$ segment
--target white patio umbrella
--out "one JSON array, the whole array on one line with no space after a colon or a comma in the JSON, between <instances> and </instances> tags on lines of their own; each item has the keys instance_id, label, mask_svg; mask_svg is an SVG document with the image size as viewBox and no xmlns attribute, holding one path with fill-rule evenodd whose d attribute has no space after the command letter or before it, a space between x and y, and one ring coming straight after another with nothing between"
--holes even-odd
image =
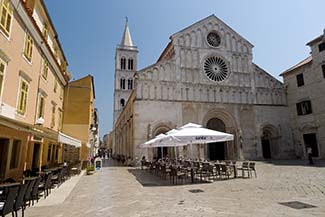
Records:
<instances>
[{"instance_id":1,"label":"white patio umbrella","mask_svg":"<svg viewBox=\"0 0 325 217\"><path fill-rule=\"evenodd\" d=\"M180 127L179 128L179 129L190 128L200 128L203 126L198 124L193 123L189 123L184 125Z\"/></svg>"},{"instance_id":2,"label":"white patio umbrella","mask_svg":"<svg viewBox=\"0 0 325 217\"><path fill-rule=\"evenodd\" d=\"M175 155L176 153L176 147L183 146L187 145L187 143L183 143L178 139L172 136L170 136L167 138L166 137L168 136L164 134L159 134L159 135L152 139L142 144L140 144L139 148L153 148L160 147L162 152L162 157L163 155L163 147L174 147L175 149ZM166 138L167 139L162 140L164 138Z\"/></svg>"},{"instance_id":3,"label":"white patio umbrella","mask_svg":"<svg viewBox=\"0 0 325 217\"><path fill-rule=\"evenodd\" d=\"M191 144L191 157L192 155L192 144L204 144L213 142L217 142L232 141L235 137L231 134L226 133L208 129L204 128L200 125L190 123L181 127L176 130L172 130L168 132L167 131L167 136L157 139L156 143L157 142L163 142L171 137L178 140L178 142L182 144L182 143Z\"/></svg>"},{"instance_id":4,"label":"white patio umbrella","mask_svg":"<svg viewBox=\"0 0 325 217\"><path fill-rule=\"evenodd\" d=\"M160 134L158 135L152 139L147 141L147 142L144 143L139 146L141 148L148 148L152 147L155 142L156 141L161 138L165 137L167 135L163 134Z\"/></svg>"},{"instance_id":5,"label":"white patio umbrella","mask_svg":"<svg viewBox=\"0 0 325 217\"><path fill-rule=\"evenodd\" d=\"M179 140L179 142L184 143L190 143L190 142L199 144L204 143L219 142L228 141L232 141L235 137L231 134L226 133L213 130L201 127L199 128L186 128L180 129L171 133L164 137L157 139L157 142L161 142L170 138L168 137L174 137L174 138Z\"/></svg>"}]
</instances>

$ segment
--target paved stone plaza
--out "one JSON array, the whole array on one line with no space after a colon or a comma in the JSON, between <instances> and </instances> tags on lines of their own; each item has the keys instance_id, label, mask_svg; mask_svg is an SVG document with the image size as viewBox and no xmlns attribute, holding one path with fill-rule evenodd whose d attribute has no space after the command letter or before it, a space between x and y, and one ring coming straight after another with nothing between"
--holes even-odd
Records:
<instances>
[{"instance_id":1,"label":"paved stone plaza","mask_svg":"<svg viewBox=\"0 0 325 217\"><path fill-rule=\"evenodd\" d=\"M42 200L35 206L27 209L26 216L30 217L47 216L59 217L64 216L167 216L193 216L244 217L248 216L265 217L294 216L298 217L311 216L325 216L325 161L317 162L317 166L309 167L305 161L275 161L273 162L257 162L258 178L246 179L242 178L216 181L212 183L177 185L170 185L169 181L163 181L146 171L132 168L111 166L103 168L101 172L91 176L81 176L80 180L75 178L67 183L72 186L71 181L76 183L72 191L63 190L65 183L51 194L46 200ZM312 208L296 209L278 203L297 201L316 206ZM58 199L52 195L61 194L67 193L65 200ZM194 189L199 189L204 192L190 193Z\"/></svg>"}]
</instances>

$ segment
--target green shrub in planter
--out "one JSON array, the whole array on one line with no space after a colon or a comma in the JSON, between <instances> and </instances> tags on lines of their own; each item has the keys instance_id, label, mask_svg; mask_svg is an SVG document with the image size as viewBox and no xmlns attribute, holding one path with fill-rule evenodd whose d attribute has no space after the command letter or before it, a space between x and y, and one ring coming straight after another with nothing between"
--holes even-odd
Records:
<instances>
[{"instance_id":1,"label":"green shrub in planter","mask_svg":"<svg viewBox=\"0 0 325 217\"><path fill-rule=\"evenodd\" d=\"M93 165L88 165L87 167L87 171L94 171L95 169Z\"/></svg>"},{"instance_id":2,"label":"green shrub in planter","mask_svg":"<svg viewBox=\"0 0 325 217\"><path fill-rule=\"evenodd\" d=\"M89 165L88 167L87 165L86 172L87 170L87 175L91 175L94 174L95 170L94 166L93 165Z\"/></svg>"}]
</instances>

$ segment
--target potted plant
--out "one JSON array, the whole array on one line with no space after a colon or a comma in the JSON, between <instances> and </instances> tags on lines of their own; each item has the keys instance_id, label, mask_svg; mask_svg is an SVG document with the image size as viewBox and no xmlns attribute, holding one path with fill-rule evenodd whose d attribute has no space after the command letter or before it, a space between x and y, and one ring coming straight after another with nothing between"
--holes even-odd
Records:
<instances>
[{"instance_id":1,"label":"potted plant","mask_svg":"<svg viewBox=\"0 0 325 217\"><path fill-rule=\"evenodd\" d=\"M87 175L91 175L94 174L95 170L94 166L92 165L88 165L86 169L87 173Z\"/></svg>"}]
</instances>

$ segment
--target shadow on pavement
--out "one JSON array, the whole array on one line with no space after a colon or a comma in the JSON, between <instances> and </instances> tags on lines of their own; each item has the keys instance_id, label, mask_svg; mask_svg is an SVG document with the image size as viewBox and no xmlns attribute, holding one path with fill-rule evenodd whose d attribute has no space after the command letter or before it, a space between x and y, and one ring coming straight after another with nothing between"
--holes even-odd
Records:
<instances>
[{"instance_id":1,"label":"shadow on pavement","mask_svg":"<svg viewBox=\"0 0 325 217\"><path fill-rule=\"evenodd\" d=\"M120 162L116 161L118 160L114 160L111 158L107 159L102 159L102 167L124 167L124 165Z\"/></svg>"},{"instance_id":2,"label":"shadow on pavement","mask_svg":"<svg viewBox=\"0 0 325 217\"><path fill-rule=\"evenodd\" d=\"M187 185L203 184L207 184L212 183L203 180L197 179L195 179L194 183L191 182L191 178L189 176L188 178L184 180L178 179L177 183L173 184L172 180L170 180L169 176L165 179L161 179L159 175L151 174L148 170L134 169L128 169L128 172L135 176L137 181L144 187L149 187L168 186Z\"/></svg>"},{"instance_id":3,"label":"shadow on pavement","mask_svg":"<svg viewBox=\"0 0 325 217\"><path fill-rule=\"evenodd\" d=\"M313 165L309 165L308 162L308 160L295 159L293 160L267 160L261 161L259 162L264 162L270 164L272 164L276 166L297 166L314 167L325 167L325 160L318 160L314 159L314 163Z\"/></svg>"}]
</instances>

